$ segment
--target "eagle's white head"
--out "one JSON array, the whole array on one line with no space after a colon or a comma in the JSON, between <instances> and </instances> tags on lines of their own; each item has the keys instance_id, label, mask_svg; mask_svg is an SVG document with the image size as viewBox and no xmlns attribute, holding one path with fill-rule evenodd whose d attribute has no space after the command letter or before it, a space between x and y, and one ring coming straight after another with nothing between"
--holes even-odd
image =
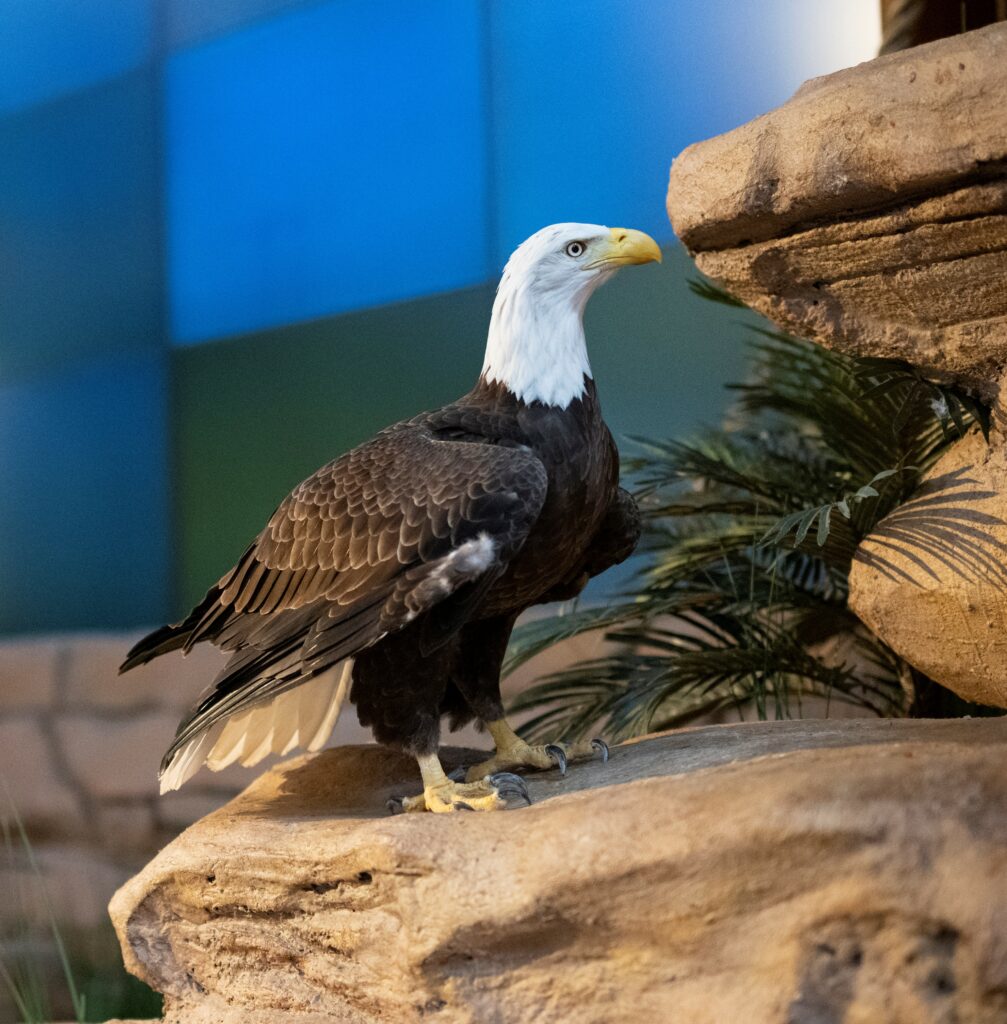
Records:
<instances>
[{"instance_id":1,"label":"eagle's white head","mask_svg":"<svg viewBox=\"0 0 1007 1024\"><path fill-rule=\"evenodd\" d=\"M537 401L562 408L584 393L584 378L591 376L583 328L583 312L589 296L621 266L661 261L661 252L654 239L638 230L565 222L541 229L517 248L506 265L496 294L481 377L489 383L499 382L524 402Z\"/></svg>"}]
</instances>

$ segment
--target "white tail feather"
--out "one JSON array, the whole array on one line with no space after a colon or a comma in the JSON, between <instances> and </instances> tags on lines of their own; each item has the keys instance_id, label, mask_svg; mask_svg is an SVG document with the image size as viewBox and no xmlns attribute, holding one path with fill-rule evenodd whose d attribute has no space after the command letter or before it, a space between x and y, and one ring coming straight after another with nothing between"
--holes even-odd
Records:
<instances>
[{"instance_id":1,"label":"white tail feather","mask_svg":"<svg viewBox=\"0 0 1007 1024\"><path fill-rule=\"evenodd\" d=\"M272 753L286 754L297 747L316 752L327 742L336 724L349 687L352 671L352 660L348 660L321 675L282 694L266 705L250 709L213 726L195 737L176 754L161 776L160 789L162 794L179 788L205 764L211 771L218 771L236 762L246 767L253 766Z\"/></svg>"},{"instance_id":2,"label":"white tail feather","mask_svg":"<svg viewBox=\"0 0 1007 1024\"><path fill-rule=\"evenodd\" d=\"M335 728L341 709L347 695L352 675L352 661L347 661L338 675L338 683L322 716L318 719L313 733L306 727L304 734L307 738L306 748L313 752L322 748Z\"/></svg>"},{"instance_id":3,"label":"white tail feather","mask_svg":"<svg viewBox=\"0 0 1007 1024\"><path fill-rule=\"evenodd\" d=\"M195 738L175 755L168 767L160 775L160 791L162 795L169 791L178 789L202 767L205 759L219 738L224 727L222 723L218 723Z\"/></svg>"}]
</instances>

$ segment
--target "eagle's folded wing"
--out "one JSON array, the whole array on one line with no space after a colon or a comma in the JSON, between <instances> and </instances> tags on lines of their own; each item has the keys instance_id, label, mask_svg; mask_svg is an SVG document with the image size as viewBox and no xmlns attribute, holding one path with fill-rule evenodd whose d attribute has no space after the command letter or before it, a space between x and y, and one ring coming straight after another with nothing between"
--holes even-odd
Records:
<instances>
[{"instance_id":1,"label":"eagle's folded wing","mask_svg":"<svg viewBox=\"0 0 1007 1024\"><path fill-rule=\"evenodd\" d=\"M393 427L312 475L281 504L255 542L183 622L157 631L130 651L124 670L164 652L206 640L234 654L180 729L162 764L162 772L183 752L185 757L208 742L207 732L315 677L451 597L475 593L480 581L495 579L521 547L544 502L548 481L544 466L530 450L483 443L440 439L421 423ZM268 725L255 751L266 748L265 737L276 737Z\"/></svg>"}]
</instances>

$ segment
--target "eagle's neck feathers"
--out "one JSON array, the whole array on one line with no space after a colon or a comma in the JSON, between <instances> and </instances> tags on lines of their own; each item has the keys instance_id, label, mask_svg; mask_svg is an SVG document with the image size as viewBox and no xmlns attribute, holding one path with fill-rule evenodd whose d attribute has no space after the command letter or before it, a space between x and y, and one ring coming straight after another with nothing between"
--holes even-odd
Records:
<instances>
[{"instance_id":1,"label":"eagle's neck feathers","mask_svg":"<svg viewBox=\"0 0 1007 1024\"><path fill-rule=\"evenodd\" d=\"M583 310L592 289L584 288L582 281L573 280L570 288L543 288L534 277L529 278L508 267L500 283L493 309L481 378L489 383L500 383L524 403L539 402L564 409L575 399L584 395L585 378L592 378L583 326Z\"/></svg>"}]
</instances>

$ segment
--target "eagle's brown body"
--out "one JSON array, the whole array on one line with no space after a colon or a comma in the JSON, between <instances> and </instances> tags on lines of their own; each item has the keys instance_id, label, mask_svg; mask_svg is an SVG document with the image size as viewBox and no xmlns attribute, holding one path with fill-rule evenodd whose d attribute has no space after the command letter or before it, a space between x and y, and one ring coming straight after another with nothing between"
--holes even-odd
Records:
<instances>
[{"instance_id":1,"label":"eagle's brown body","mask_svg":"<svg viewBox=\"0 0 1007 1024\"><path fill-rule=\"evenodd\" d=\"M536 403L526 405L498 386L481 385L459 402L413 421L437 435L470 444L500 446L532 457L544 471L547 484L539 513L517 552L467 611L466 620L455 635L417 660L425 632L435 632L443 617L451 618L451 608L432 608L425 623L417 621L356 657L352 696L363 724L372 726L377 740L421 754L436 750L440 715L450 714L454 726L474 718L490 722L503 716L499 687L500 667L515 618L531 605L576 596L589 578L624 560L632 551L640 534L639 514L631 497L618 487L618 453L600 413L594 383L586 380L584 396L562 410Z\"/></svg>"},{"instance_id":2,"label":"eagle's brown body","mask_svg":"<svg viewBox=\"0 0 1007 1024\"><path fill-rule=\"evenodd\" d=\"M529 450L544 468L548 482L543 504L517 555L511 560L505 573L493 585L480 609L483 614L518 613L531 605L556 598L549 596L554 587L567 588L588 571L589 551L607 568L627 555L611 548L620 540L598 530L613 505L618 511L619 456L610 433L602 418L594 381L585 380L584 396L563 409L519 401L501 386L481 384L462 400L422 419L441 436L456 436L471 443L496 445Z\"/></svg>"},{"instance_id":3,"label":"eagle's brown body","mask_svg":"<svg viewBox=\"0 0 1007 1024\"><path fill-rule=\"evenodd\" d=\"M589 578L629 556L639 534L639 518L633 500L618 487L618 454L600 412L593 381L585 380L584 394L564 409L520 401L500 386L481 383L458 402L391 427L308 478L281 504L253 545L182 623L157 631L131 651L126 667L204 639L235 653L215 687L182 725L165 762L201 731L226 717L271 699L349 657L355 657L351 698L379 741L421 754L436 748L441 714L450 714L455 722L500 718L499 671L515 617L532 604L574 596ZM485 536L494 546L490 563L448 574L448 588L432 585L455 551Z\"/></svg>"}]
</instances>

